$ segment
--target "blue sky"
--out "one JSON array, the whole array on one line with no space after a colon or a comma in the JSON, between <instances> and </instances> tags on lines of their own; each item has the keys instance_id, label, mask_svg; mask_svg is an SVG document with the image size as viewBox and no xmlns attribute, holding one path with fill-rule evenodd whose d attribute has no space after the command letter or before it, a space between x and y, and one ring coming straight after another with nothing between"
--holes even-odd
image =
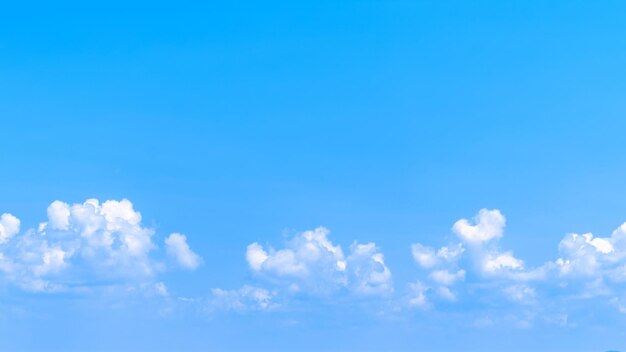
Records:
<instances>
[{"instance_id":1,"label":"blue sky","mask_svg":"<svg viewBox=\"0 0 626 352\"><path fill-rule=\"evenodd\" d=\"M18 351L67 350L310 351L375 351L626 350L622 332L626 324L626 226L626 167L623 138L626 124L623 94L626 24L624 3L455 1L176 2L16 3L5 5L0 18L0 213L0 250L0 349Z\"/></svg>"}]
</instances>

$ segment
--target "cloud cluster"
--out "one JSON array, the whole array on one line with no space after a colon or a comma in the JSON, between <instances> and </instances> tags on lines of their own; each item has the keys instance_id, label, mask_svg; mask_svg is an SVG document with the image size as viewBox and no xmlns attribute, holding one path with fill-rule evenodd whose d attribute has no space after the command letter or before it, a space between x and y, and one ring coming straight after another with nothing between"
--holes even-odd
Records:
<instances>
[{"instance_id":1,"label":"cloud cluster","mask_svg":"<svg viewBox=\"0 0 626 352\"><path fill-rule=\"evenodd\" d=\"M96 280L110 280L134 278L151 278L165 269L165 264L151 255L158 247L153 240L155 230L142 226L141 215L128 200L109 200L101 203L96 199L90 199L82 203L72 205L59 201L52 202L47 210L47 221L40 223L37 229L29 229L20 234L20 220L10 214L3 214L0 218L0 270L6 280L24 289L36 291L55 291L68 289L77 286L87 286ZM168 253L182 268L193 269L199 265L201 259L189 248L184 235L172 234L164 242Z\"/></svg>"},{"instance_id":2,"label":"cloud cluster","mask_svg":"<svg viewBox=\"0 0 626 352\"><path fill-rule=\"evenodd\" d=\"M468 299L476 299L477 291L482 298L489 297L488 301L497 302L499 297L509 301L526 305L539 305L541 299L562 300L603 298L615 306L623 307L622 283L626 283L626 222L607 237L597 237L590 233L579 234L573 233L567 234L558 245L558 258L533 268L528 268L523 260L516 257L512 251L500 249L499 240L503 235L506 219L498 210L481 209L473 220L461 219L451 227L459 241L453 244L436 249L417 243L412 245L413 258L422 270L422 279L409 285L408 305L424 308L431 308L439 301L455 301L460 293Z\"/></svg>"},{"instance_id":3,"label":"cloud cluster","mask_svg":"<svg viewBox=\"0 0 626 352\"><path fill-rule=\"evenodd\" d=\"M263 279L286 288L292 292L302 292L314 295L326 295L344 289L356 295L387 295L393 292L393 288L391 272L385 263L383 255L375 243L360 244L355 242L350 248L349 254L345 255L340 245L333 245L328 238L329 232L326 228L320 227L313 230L303 232L296 235L286 243L284 248L278 250L271 247L267 249L255 242L247 247L246 256L250 269L257 275Z\"/></svg>"},{"instance_id":4,"label":"cloud cluster","mask_svg":"<svg viewBox=\"0 0 626 352\"><path fill-rule=\"evenodd\" d=\"M558 245L558 256L536 267L530 267L510 250L501 248L500 241L504 234L507 218L498 210L481 209L473 219L460 219L451 226L456 239L438 248L418 243L411 245L411 254L420 271L418 280L408 284L408 293L401 295L405 304L424 309L463 307L465 303L484 305L527 307L526 316L536 316L546 300L559 301L558 307L565 309L565 301L595 299L620 312L626 312L626 234L626 222L606 237L585 233L572 233L565 235ZM99 283L132 282L150 290L155 296L171 297L166 285L158 280L158 275L169 268L196 269L204 260L190 248L186 235L171 232L160 245L156 242L154 229L144 226L141 215L127 199L102 201L89 199L82 203L72 204L54 200L47 209L47 219L35 228L23 230L20 220L7 212L0 216L0 282L11 284L25 290L48 292L86 289ZM254 242L248 245L245 254L247 263L254 277L271 289L248 285L233 290L213 289L208 297L193 301L208 303L209 310L238 311L264 311L276 308L293 296L324 297L345 293L351 297L393 297L394 287L391 272L379 247L374 243L354 243L345 249L331 241L329 229L322 227L292 235L280 249ZM567 316L560 311L553 316Z\"/></svg>"},{"instance_id":5,"label":"cloud cluster","mask_svg":"<svg viewBox=\"0 0 626 352\"><path fill-rule=\"evenodd\" d=\"M431 308L436 301L456 302L460 293L467 296L485 287L489 292L482 292L482 295L493 295L494 290L511 301L526 302L535 297L535 289L528 286L529 282L544 279L550 264L531 270L527 269L523 260L516 258L512 251L502 250L499 246L499 239L503 236L507 218L498 210L481 209L473 219L461 219L454 223L452 230L460 241L450 245L436 249L417 243L412 245L413 260L424 270L422 280L409 285L410 294L409 305L424 308ZM469 276L473 279L469 282L465 279Z\"/></svg>"},{"instance_id":6,"label":"cloud cluster","mask_svg":"<svg viewBox=\"0 0 626 352\"><path fill-rule=\"evenodd\" d=\"M213 290L210 301L212 307L222 306L226 310L245 311L258 310L262 311L288 303L291 296L325 297L346 292L353 296L382 296L395 307L406 306L429 310L438 309L455 314L468 314L468 324L478 326L504 323L526 328L538 320L551 324L570 325L569 314L602 304L608 309L626 314L626 296L622 293L626 285L626 222L607 237L572 233L566 235L559 243L557 257L541 265L530 267L511 250L502 248L500 241L505 234L506 218L499 210L481 209L472 219L459 219L450 228L457 238L438 248L415 242L411 247L411 254L420 271L420 279L407 284L407 290L395 297L391 273L378 246L374 243L354 243L346 250L329 239L330 231L323 227L299 233L287 240L281 248L252 243L246 249L246 261L255 278L273 287L272 291L252 286L245 286L238 290ZM584 304L580 300L595 300L590 304ZM281 299L281 305L275 303L277 298ZM479 314L472 318L471 311Z\"/></svg>"}]
</instances>

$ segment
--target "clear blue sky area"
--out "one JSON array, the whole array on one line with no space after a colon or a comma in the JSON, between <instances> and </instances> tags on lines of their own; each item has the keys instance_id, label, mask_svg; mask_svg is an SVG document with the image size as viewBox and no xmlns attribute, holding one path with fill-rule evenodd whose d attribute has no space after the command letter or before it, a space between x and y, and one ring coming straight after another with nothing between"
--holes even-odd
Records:
<instances>
[{"instance_id":1,"label":"clear blue sky area","mask_svg":"<svg viewBox=\"0 0 626 352\"><path fill-rule=\"evenodd\" d=\"M363 1L117 2L11 2L0 9L0 215L0 251L0 350L13 351L587 351L626 350L626 229L618 229L626 220L626 3L618 1Z\"/></svg>"}]
</instances>

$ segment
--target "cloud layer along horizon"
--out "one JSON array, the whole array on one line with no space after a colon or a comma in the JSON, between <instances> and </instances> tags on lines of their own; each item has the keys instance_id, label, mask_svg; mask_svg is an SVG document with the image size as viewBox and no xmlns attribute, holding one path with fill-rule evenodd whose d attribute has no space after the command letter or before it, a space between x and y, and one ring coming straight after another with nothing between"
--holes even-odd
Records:
<instances>
[{"instance_id":1,"label":"cloud layer along horizon","mask_svg":"<svg viewBox=\"0 0 626 352\"><path fill-rule=\"evenodd\" d=\"M246 247L245 256L253 281L235 289L214 288L203 298L189 298L195 302L208 302L208 311L265 311L279 309L294 297L306 297L323 300L335 296L361 301L366 298L388 303L392 311L442 311L459 313L478 312L484 316L475 316L477 325L488 325L507 315L522 315L523 319L514 320L519 326L527 326L540 319L567 325L573 311L605 309L626 314L626 297L623 293L626 286L626 222L607 236L596 236L591 233L568 233L557 245L558 255L538 266L531 267L511 250L501 247L500 240L505 234L506 218L498 209L482 209L471 219L460 219L451 226L455 239L438 247L417 243L411 244L409 253L418 267L413 276L419 279L395 287L392 273L379 246L373 242L360 243L356 241L346 248L331 241L330 230L320 227L295 234L278 247L253 242ZM155 230L142 224L142 217L129 200L106 200L89 199L82 203L72 204L54 200L47 209L47 219L37 227L24 230L18 217L8 213L0 214L0 277L4 283L22 290L37 292L62 292L84 290L99 283L134 283L142 287L148 287L162 297L170 294L166 285L157 279L162 272L175 269L195 270L204 260L190 248L187 236L175 232L164 237L160 245L155 240Z\"/></svg>"},{"instance_id":2,"label":"cloud layer along horizon","mask_svg":"<svg viewBox=\"0 0 626 352\"><path fill-rule=\"evenodd\" d=\"M413 244L411 248L414 260L421 270L421 279L409 285L408 305L423 309L436 309L442 307L453 310L456 304L461 309L469 302L486 310L503 306L503 301L517 306L534 319L543 314L542 319L557 321L561 324L568 324L568 315L575 309L613 309L626 314L626 304L624 304L623 285L626 281L626 222L606 237L598 237L590 233L569 233L558 243L558 256L554 259L536 267L529 267L510 250L502 249L498 241L504 234L506 219L499 210L481 209L472 220L462 219L454 223L452 230L459 240L437 249L420 243ZM522 326L529 325L531 318L519 322ZM585 307L584 302L593 302Z\"/></svg>"}]
</instances>

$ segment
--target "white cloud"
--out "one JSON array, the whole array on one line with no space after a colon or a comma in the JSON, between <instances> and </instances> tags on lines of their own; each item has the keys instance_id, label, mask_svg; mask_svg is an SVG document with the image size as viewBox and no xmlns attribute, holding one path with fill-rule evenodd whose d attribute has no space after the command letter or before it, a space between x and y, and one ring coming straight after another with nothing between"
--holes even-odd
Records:
<instances>
[{"instance_id":1,"label":"white cloud","mask_svg":"<svg viewBox=\"0 0 626 352\"><path fill-rule=\"evenodd\" d=\"M554 263L561 278L586 278L590 280L596 278L607 279L613 282L624 282L626 263L626 222L612 232L611 237L596 237L590 233L579 234L573 233L567 234L558 245L560 256Z\"/></svg>"},{"instance_id":2,"label":"white cloud","mask_svg":"<svg viewBox=\"0 0 626 352\"><path fill-rule=\"evenodd\" d=\"M248 246L246 255L250 268L254 271L277 277L291 277L306 281L313 276L323 278L328 281L341 281L342 274L345 268L345 261L343 253L339 246L334 246L327 238L329 231L321 226L314 230L302 232L287 243L287 248L279 250L269 249L269 254L256 242Z\"/></svg>"},{"instance_id":3,"label":"white cloud","mask_svg":"<svg viewBox=\"0 0 626 352\"><path fill-rule=\"evenodd\" d=\"M289 291L302 292L310 294L327 294L342 288L348 288L353 293L363 295L386 295L393 291L390 271L384 261L384 257L374 243L362 244L355 243L351 247L350 253L346 258L340 245L334 245L328 240L329 231L324 227L319 228L298 234L287 242L285 248L277 250L271 247L266 250L256 242L251 244L247 247L246 256L250 269L261 277L287 287Z\"/></svg>"},{"instance_id":4,"label":"white cloud","mask_svg":"<svg viewBox=\"0 0 626 352\"><path fill-rule=\"evenodd\" d=\"M165 242L168 254L175 258L178 264L184 268L193 270L199 266L201 262L201 258L195 253L191 250L187 242L186 236L178 233L173 233L165 239Z\"/></svg>"},{"instance_id":5,"label":"white cloud","mask_svg":"<svg viewBox=\"0 0 626 352\"><path fill-rule=\"evenodd\" d=\"M67 265L66 260L68 253L58 247L51 248L44 248L41 252L42 257L41 264L34 266L34 272L36 276L42 276L46 275L50 273L55 273L61 271Z\"/></svg>"},{"instance_id":6,"label":"white cloud","mask_svg":"<svg viewBox=\"0 0 626 352\"><path fill-rule=\"evenodd\" d=\"M441 285L450 286L454 284L455 282L464 280L466 272L462 268L456 272L453 273L447 270L435 270L429 275L430 279L437 283Z\"/></svg>"},{"instance_id":7,"label":"white cloud","mask_svg":"<svg viewBox=\"0 0 626 352\"><path fill-rule=\"evenodd\" d=\"M426 294L430 289L430 287L426 285L419 281L409 284L410 295L409 293L408 305L411 307L415 307L423 309L430 308L431 305L427 298Z\"/></svg>"},{"instance_id":8,"label":"white cloud","mask_svg":"<svg viewBox=\"0 0 626 352\"><path fill-rule=\"evenodd\" d=\"M501 214L499 210L495 210L481 209L474 219L474 225L471 224L469 220L465 219L458 220L453 226L453 230L461 239L470 243L475 243L486 242L502 236L503 230L506 223L505 217Z\"/></svg>"},{"instance_id":9,"label":"white cloud","mask_svg":"<svg viewBox=\"0 0 626 352\"><path fill-rule=\"evenodd\" d=\"M510 270L520 270L524 268L524 264L523 261L514 257L511 252L507 252L503 253L498 253L494 254L490 253L485 256L482 263L482 268L485 273L491 274L495 274L503 271Z\"/></svg>"},{"instance_id":10,"label":"white cloud","mask_svg":"<svg viewBox=\"0 0 626 352\"><path fill-rule=\"evenodd\" d=\"M503 235L506 219L498 210L481 209L474 218L473 223L466 219L459 220L453 225L453 230L459 238L461 242L442 247L437 251L421 244L413 244L411 248L414 259L422 268L428 270L423 276L438 286L431 291L439 297L449 301L457 301L457 296L449 287L466 280L467 270L474 270L474 280L479 279L483 281L498 279L526 282L542 278L547 268L536 269L529 271L524 270L524 262L513 255L511 251L501 251L498 247L498 239Z\"/></svg>"},{"instance_id":11,"label":"white cloud","mask_svg":"<svg viewBox=\"0 0 626 352\"><path fill-rule=\"evenodd\" d=\"M436 253L433 248L418 243L411 245L411 250L413 257L417 264L424 268L432 268L443 263L453 263L460 259L465 250L465 249L461 243L451 246L442 246Z\"/></svg>"},{"instance_id":12,"label":"white cloud","mask_svg":"<svg viewBox=\"0 0 626 352\"><path fill-rule=\"evenodd\" d=\"M0 244L7 242L9 239L19 233L20 227L20 220L11 214L5 213L0 216Z\"/></svg>"},{"instance_id":13,"label":"white cloud","mask_svg":"<svg viewBox=\"0 0 626 352\"><path fill-rule=\"evenodd\" d=\"M47 221L43 222L35 229L29 229L18 235L21 221L12 215L4 214L0 219L0 269L5 279L26 290L41 291L57 291L71 289L67 283L71 282L74 287L83 285L88 286L90 282L103 279L112 280L132 280L151 281L163 268L163 264L150 255L157 247L153 240L154 230L141 225L141 215L128 200L109 200L101 203L96 199L90 199L82 203L70 205L60 201L53 201L47 209ZM189 248L183 235L169 236L166 246L173 254L181 265L188 268L195 267L199 259Z\"/></svg>"},{"instance_id":14,"label":"white cloud","mask_svg":"<svg viewBox=\"0 0 626 352\"><path fill-rule=\"evenodd\" d=\"M53 202L48 208L48 222L39 228L42 235L59 240L70 238L77 241L81 256L92 257L104 256L106 262L116 263L122 261L140 261L144 262L149 252L155 248L152 238L154 231L141 225L141 214L134 210L132 203L125 199L120 201L110 200L101 204L97 199L89 199L83 203L70 205L59 201ZM144 269L148 269L145 262Z\"/></svg>"},{"instance_id":15,"label":"white cloud","mask_svg":"<svg viewBox=\"0 0 626 352\"><path fill-rule=\"evenodd\" d=\"M391 278L391 272L385 264L383 254L379 250L374 243L360 244L355 243L351 248L351 253L347 259L346 264L346 269L348 273L348 281L353 291L359 294L366 295L386 295L393 292L393 286Z\"/></svg>"},{"instance_id":16,"label":"white cloud","mask_svg":"<svg viewBox=\"0 0 626 352\"><path fill-rule=\"evenodd\" d=\"M618 228L611 238L603 238L595 237L590 233L586 233L581 235L574 233L569 234L564 237L559 244L559 250L561 257L557 259L556 263L560 270L560 274L566 276L570 275L575 276L591 276L598 275L602 267L613 262L617 262L624 258L624 254L626 254L623 250L616 252L612 242L619 242L620 233Z\"/></svg>"},{"instance_id":17,"label":"white cloud","mask_svg":"<svg viewBox=\"0 0 626 352\"><path fill-rule=\"evenodd\" d=\"M57 200L51 203L47 210L48 222L48 226L53 229L60 230L68 230L70 225L70 218L71 212L68 204Z\"/></svg>"},{"instance_id":18,"label":"white cloud","mask_svg":"<svg viewBox=\"0 0 626 352\"><path fill-rule=\"evenodd\" d=\"M465 249L461 243L455 245L450 247L446 246L440 248L437 253L437 256L447 262L454 262L461 258L462 254L464 253Z\"/></svg>"},{"instance_id":19,"label":"white cloud","mask_svg":"<svg viewBox=\"0 0 626 352\"><path fill-rule=\"evenodd\" d=\"M413 257L417 264L424 268L432 268L438 263L438 259L434 250L431 248L418 243L413 244L411 248Z\"/></svg>"},{"instance_id":20,"label":"white cloud","mask_svg":"<svg viewBox=\"0 0 626 352\"><path fill-rule=\"evenodd\" d=\"M421 283L411 286L414 300L413 305L432 306L431 301L438 297L453 302L457 300L457 295L450 289L454 285L455 291L466 290L464 297L472 297L480 292L480 296L494 296L489 299L497 302L498 293L510 301L533 307L540 302L540 290L545 290L551 294L553 299L561 299L568 302L574 299L591 299L601 297L606 301L624 289L621 285L626 282L626 222L620 226L607 237L595 236L591 233L571 233L564 236L558 245L558 258L533 268L527 268L523 260L515 256L512 251L500 249L498 238L503 237L506 218L497 210L481 209L472 221L463 218L453 225L453 232L459 237L460 243L436 251L430 247L415 243L410 249L414 259L422 269L422 279L427 279L433 284L432 288ZM498 290L493 289L498 286L505 287Z\"/></svg>"},{"instance_id":21,"label":"white cloud","mask_svg":"<svg viewBox=\"0 0 626 352\"><path fill-rule=\"evenodd\" d=\"M255 271L260 271L264 262L268 259L268 255L258 243L252 243L247 247L246 256L247 261L251 269Z\"/></svg>"}]
</instances>

